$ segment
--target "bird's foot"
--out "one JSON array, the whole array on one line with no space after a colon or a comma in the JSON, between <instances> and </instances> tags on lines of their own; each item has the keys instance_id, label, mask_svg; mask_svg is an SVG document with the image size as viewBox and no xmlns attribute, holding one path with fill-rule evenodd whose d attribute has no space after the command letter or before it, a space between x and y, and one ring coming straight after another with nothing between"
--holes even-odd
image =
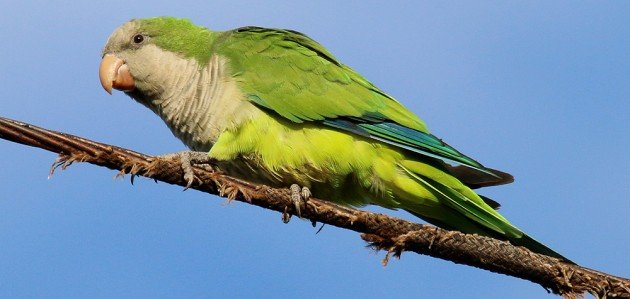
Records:
<instances>
[{"instance_id":1,"label":"bird's foot","mask_svg":"<svg viewBox=\"0 0 630 299\"><path fill-rule=\"evenodd\" d=\"M291 199L295 208L296 214L300 219L301 217L301 207L303 203L306 208L307 203L308 205L308 200L312 195L311 191L306 187L300 187L300 186L296 184L292 184L290 187L291 193Z\"/></svg>"},{"instance_id":2,"label":"bird's foot","mask_svg":"<svg viewBox=\"0 0 630 299\"><path fill-rule=\"evenodd\" d=\"M209 171L216 171L213 167L216 161L209 156L207 152L189 151L182 151L180 152L172 153L159 156L156 158L165 159L179 159L181 168L184 174L184 179L187 183L184 190L189 189L196 180L201 184L201 181L194 175L193 166L198 166L203 168Z\"/></svg>"}]
</instances>

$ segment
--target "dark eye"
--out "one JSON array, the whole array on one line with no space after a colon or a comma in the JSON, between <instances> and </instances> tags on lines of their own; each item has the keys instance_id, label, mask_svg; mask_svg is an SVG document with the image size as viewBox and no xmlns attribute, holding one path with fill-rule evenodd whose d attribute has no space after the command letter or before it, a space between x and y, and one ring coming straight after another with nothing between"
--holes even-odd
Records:
<instances>
[{"instance_id":1,"label":"dark eye","mask_svg":"<svg viewBox=\"0 0 630 299\"><path fill-rule=\"evenodd\" d=\"M140 34L136 34L138 35L133 36L133 42L137 44L139 44L143 42L144 40L144 36Z\"/></svg>"}]
</instances>

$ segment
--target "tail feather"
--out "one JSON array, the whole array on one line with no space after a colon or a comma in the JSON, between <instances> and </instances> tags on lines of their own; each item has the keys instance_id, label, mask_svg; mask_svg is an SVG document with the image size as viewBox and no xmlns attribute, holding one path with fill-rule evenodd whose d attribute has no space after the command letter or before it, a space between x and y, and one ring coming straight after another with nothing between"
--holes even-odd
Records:
<instances>
[{"instance_id":1,"label":"tail feather","mask_svg":"<svg viewBox=\"0 0 630 299\"><path fill-rule=\"evenodd\" d=\"M475 196L474 192L459 191L440 182L435 179L402 167L413 179L432 193L441 204L438 210L419 205L410 205L402 208L425 220L446 229L457 230L466 233L475 233L508 241L515 245L525 247L534 252L561 259L569 263L573 262L527 235L507 221L504 217L499 214L481 198L471 198L464 195Z\"/></svg>"},{"instance_id":2,"label":"tail feather","mask_svg":"<svg viewBox=\"0 0 630 299\"><path fill-rule=\"evenodd\" d=\"M507 238L478 224L468 219L459 219L458 224L458 228L442 220L427 217L411 209L404 209L409 213L443 229L459 231L463 233L476 234L494 238L496 239L508 241L514 245L525 247L533 252L560 259L571 264L576 264L574 262L527 235L528 234L524 234L519 238Z\"/></svg>"},{"instance_id":3,"label":"tail feather","mask_svg":"<svg viewBox=\"0 0 630 299\"><path fill-rule=\"evenodd\" d=\"M501 204L496 201L485 196L481 195L478 194L485 203L492 208L492 209L497 210L501 207Z\"/></svg>"},{"instance_id":4,"label":"tail feather","mask_svg":"<svg viewBox=\"0 0 630 299\"><path fill-rule=\"evenodd\" d=\"M513 239L508 240L515 245L521 246L529 249L534 252L553 257L560 259L571 264L576 264L572 261L543 244L532 238L525 233L521 238Z\"/></svg>"}]
</instances>

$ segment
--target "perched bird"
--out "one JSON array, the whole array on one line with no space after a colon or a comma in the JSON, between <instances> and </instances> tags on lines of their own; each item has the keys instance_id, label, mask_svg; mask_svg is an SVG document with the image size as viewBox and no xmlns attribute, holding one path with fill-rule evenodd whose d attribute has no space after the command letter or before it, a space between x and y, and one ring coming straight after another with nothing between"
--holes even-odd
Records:
<instances>
[{"instance_id":1,"label":"perched bird","mask_svg":"<svg viewBox=\"0 0 630 299\"><path fill-rule=\"evenodd\" d=\"M403 209L433 224L448 229L500 238L542 254L568 260L525 234L496 211L498 203L474 193L473 188L509 183L514 180L509 174L488 168L461 153L430 133L424 122L393 98L337 59L325 47L303 34L290 30L246 27L220 32L197 26L187 20L168 17L130 20L115 30L105 45L99 73L102 85L109 93L114 88L122 91L160 116L176 137L193 151L180 154L187 180L192 181L190 164L209 162L226 174L275 187L291 187L294 196L307 198L310 194L349 206L377 205L392 209Z\"/></svg>"}]
</instances>

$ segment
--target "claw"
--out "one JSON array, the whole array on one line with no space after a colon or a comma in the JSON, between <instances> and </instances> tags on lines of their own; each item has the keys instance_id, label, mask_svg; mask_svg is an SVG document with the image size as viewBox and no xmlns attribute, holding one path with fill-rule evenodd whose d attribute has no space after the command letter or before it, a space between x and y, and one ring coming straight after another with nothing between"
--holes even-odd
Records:
<instances>
[{"instance_id":1,"label":"claw","mask_svg":"<svg viewBox=\"0 0 630 299\"><path fill-rule=\"evenodd\" d=\"M292 215L288 213L288 206L285 206L284 212L282 214L282 220L285 224L289 223L291 216Z\"/></svg>"},{"instance_id":2,"label":"claw","mask_svg":"<svg viewBox=\"0 0 630 299\"><path fill-rule=\"evenodd\" d=\"M183 191L185 191L189 189L192 185L194 182L196 177L195 177L193 169L191 164L183 164L182 162L182 167L184 174L184 179L187 183Z\"/></svg>"},{"instance_id":3,"label":"claw","mask_svg":"<svg viewBox=\"0 0 630 299\"><path fill-rule=\"evenodd\" d=\"M304 200L307 201L312 195L312 194L309 188L305 187L302 187L301 191L301 195Z\"/></svg>"},{"instance_id":4,"label":"claw","mask_svg":"<svg viewBox=\"0 0 630 299\"><path fill-rule=\"evenodd\" d=\"M304 187L300 188L300 186L296 184L292 184L290 187L291 193L291 199L293 203L295 208L296 214L299 218L303 218L301 216L301 205L302 203L306 204L308 200L312 195L311 191L306 187Z\"/></svg>"},{"instance_id":5,"label":"claw","mask_svg":"<svg viewBox=\"0 0 630 299\"><path fill-rule=\"evenodd\" d=\"M173 153L160 156L158 158L168 159L172 159L176 158L180 160L182 170L184 174L183 177L186 182L186 185L183 191L185 191L192 187L196 180L200 185L203 182L194 174L193 165L202 165L207 166L211 169L213 169L211 165L214 161L214 159L210 158L206 152L183 151L181 152Z\"/></svg>"}]
</instances>

